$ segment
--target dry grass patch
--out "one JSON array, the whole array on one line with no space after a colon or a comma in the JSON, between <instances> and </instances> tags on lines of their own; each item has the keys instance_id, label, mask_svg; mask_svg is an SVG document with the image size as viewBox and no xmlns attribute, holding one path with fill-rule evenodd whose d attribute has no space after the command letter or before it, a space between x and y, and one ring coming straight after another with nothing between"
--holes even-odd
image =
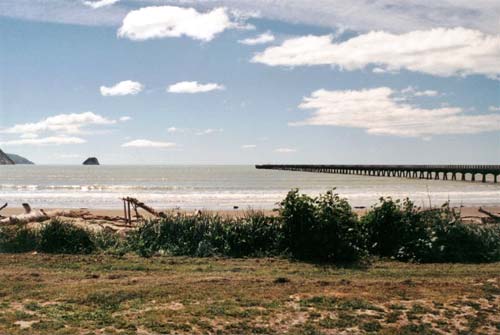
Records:
<instances>
[{"instance_id":1,"label":"dry grass patch","mask_svg":"<svg viewBox=\"0 0 500 335\"><path fill-rule=\"evenodd\" d=\"M169 257L142 258L130 255L119 257L104 255L71 256L65 255L24 254L12 255L0 254L0 333L15 334L278 334L286 332L290 334L443 334L451 333L488 334L500 332L500 263L475 265L471 264L414 264L380 261L361 268L340 267L299 262L276 258L240 259Z\"/></svg>"}]
</instances>

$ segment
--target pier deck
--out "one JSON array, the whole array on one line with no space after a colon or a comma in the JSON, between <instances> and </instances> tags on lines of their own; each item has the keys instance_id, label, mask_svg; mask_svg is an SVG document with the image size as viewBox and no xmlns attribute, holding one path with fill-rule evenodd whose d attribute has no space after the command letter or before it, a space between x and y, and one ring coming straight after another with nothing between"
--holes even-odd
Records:
<instances>
[{"instance_id":1,"label":"pier deck","mask_svg":"<svg viewBox=\"0 0 500 335\"><path fill-rule=\"evenodd\" d=\"M292 165L265 164L261 165L256 165L256 169L265 169L308 172L359 175L386 177L396 177L422 179L447 180L476 181L486 182L490 180L495 183L498 183L500 179L500 165Z\"/></svg>"}]
</instances>

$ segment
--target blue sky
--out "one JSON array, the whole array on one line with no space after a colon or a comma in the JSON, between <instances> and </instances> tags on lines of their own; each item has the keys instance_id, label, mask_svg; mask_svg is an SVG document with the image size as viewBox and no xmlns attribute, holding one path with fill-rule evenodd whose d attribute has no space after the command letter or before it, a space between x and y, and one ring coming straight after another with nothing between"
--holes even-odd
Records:
<instances>
[{"instance_id":1,"label":"blue sky","mask_svg":"<svg viewBox=\"0 0 500 335\"><path fill-rule=\"evenodd\" d=\"M375 9L366 1L322 1L307 7L307 1L292 0L285 8L262 1L208 1L194 2L156 1L7 1L0 5L0 146L4 151L18 153L40 164L79 164L88 156L96 156L105 164L249 164L269 162L308 163L455 163L500 164L500 27L496 19L500 6L488 1L479 1L475 4L459 1L453 6L439 1L408 2L402 9L400 2L380 1ZM353 8L366 8L361 14Z\"/></svg>"}]
</instances>

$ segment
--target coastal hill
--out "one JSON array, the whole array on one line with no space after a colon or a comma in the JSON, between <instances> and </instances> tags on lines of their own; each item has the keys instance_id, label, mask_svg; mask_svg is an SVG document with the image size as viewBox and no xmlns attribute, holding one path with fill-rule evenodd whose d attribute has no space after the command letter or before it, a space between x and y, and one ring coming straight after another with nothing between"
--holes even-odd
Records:
<instances>
[{"instance_id":1,"label":"coastal hill","mask_svg":"<svg viewBox=\"0 0 500 335\"><path fill-rule=\"evenodd\" d=\"M35 163L19 155L10 153L5 154L16 164L34 165L33 164Z\"/></svg>"},{"instance_id":2,"label":"coastal hill","mask_svg":"<svg viewBox=\"0 0 500 335\"><path fill-rule=\"evenodd\" d=\"M90 157L86 159L83 163L83 165L100 165L100 164L97 158L95 157Z\"/></svg>"},{"instance_id":3,"label":"coastal hill","mask_svg":"<svg viewBox=\"0 0 500 335\"><path fill-rule=\"evenodd\" d=\"M14 165L15 163L11 158L0 149L0 165Z\"/></svg>"}]
</instances>

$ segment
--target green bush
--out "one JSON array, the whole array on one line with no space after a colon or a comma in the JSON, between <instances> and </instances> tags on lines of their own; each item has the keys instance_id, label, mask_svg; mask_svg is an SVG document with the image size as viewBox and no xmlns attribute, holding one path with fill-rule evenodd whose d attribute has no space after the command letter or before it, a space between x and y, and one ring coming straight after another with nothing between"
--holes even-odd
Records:
<instances>
[{"instance_id":1,"label":"green bush","mask_svg":"<svg viewBox=\"0 0 500 335\"><path fill-rule=\"evenodd\" d=\"M43 252L50 253L81 254L87 254L93 252L96 248L96 247L92 238L92 233L85 229L77 227L71 224L65 223L55 219L44 225L43 225L39 232L39 242L38 249Z\"/></svg>"},{"instance_id":2,"label":"green bush","mask_svg":"<svg viewBox=\"0 0 500 335\"><path fill-rule=\"evenodd\" d=\"M241 218L233 219L226 223L224 231L225 246L224 254L235 257L256 256L267 256L276 255L281 253L280 248L282 241L282 233L281 220L276 217L266 216L260 212L252 212Z\"/></svg>"},{"instance_id":3,"label":"green bush","mask_svg":"<svg viewBox=\"0 0 500 335\"><path fill-rule=\"evenodd\" d=\"M409 244L400 251L404 254L405 252L410 258L420 262L461 262L463 263L472 262L476 263L498 261L500 260L500 227L465 223L461 220L460 215L451 209L446 203L442 208L423 211L421 216L422 220L421 224L424 228L419 240Z\"/></svg>"},{"instance_id":4,"label":"green bush","mask_svg":"<svg viewBox=\"0 0 500 335\"><path fill-rule=\"evenodd\" d=\"M280 212L283 222L284 245L293 257L300 259L324 261L347 262L356 261L366 254L365 242L366 237L357 217L347 201L331 191L316 198L312 198L307 195L299 194L298 190L292 190L280 204Z\"/></svg>"},{"instance_id":5,"label":"green bush","mask_svg":"<svg viewBox=\"0 0 500 335\"><path fill-rule=\"evenodd\" d=\"M409 260L421 262L487 262L500 260L500 228L493 226L481 226L462 222L460 214L449 207L448 202L440 208L424 210L420 209L407 199L403 201L381 198L380 203L372 208L362 219L363 225L368 233L368 239L369 249L372 254L394 258L405 261Z\"/></svg>"},{"instance_id":6,"label":"green bush","mask_svg":"<svg viewBox=\"0 0 500 335\"><path fill-rule=\"evenodd\" d=\"M92 240L96 250L99 251L115 255L124 255L129 249L125 239L118 234L113 231L104 229L106 230L96 232L91 234Z\"/></svg>"},{"instance_id":7,"label":"green bush","mask_svg":"<svg viewBox=\"0 0 500 335\"><path fill-rule=\"evenodd\" d=\"M174 255L185 255L202 257L216 255L239 257L277 254L279 245L280 229L277 218L269 217L259 213L251 213L242 218L228 218L217 215L204 214L197 216L182 215L178 216L169 216L156 220L152 220L147 222L130 235L128 239L130 247L141 255L149 256L157 252L162 252Z\"/></svg>"},{"instance_id":8,"label":"green bush","mask_svg":"<svg viewBox=\"0 0 500 335\"><path fill-rule=\"evenodd\" d=\"M38 245L38 236L37 231L24 227L14 226L9 227L2 227L0 230L0 252L9 253L16 253L33 251L37 249Z\"/></svg>"},{"instance_id":9,"label":"green bush","mask_svg":"<svg viewBox=\"0 0 500 335\"><path fill-rule=\"evenodd\" d=\"M421 218L423 212L416 208L410 200L406 199L402 202L399 200L393 200L390 198L380 198L380 203L372 207L361 219L362 224L368 233L368 244L370 252L376 255L387 257L394 257L397 255L402 258L408 255L398 255L401 249L409 244L414 243L418 241L426 236Z\"/></svg>"},{"instance_id":10,"label":"green bush","mask_svg":"<svg viewBox=\"0 0 500 335\"><path fill-rule=\"evenodd\" d=\"M500 261L500 226L467 224L462 221L459 213L446 204L439 208L422 210L407 199L402 201L383 198L359 220L347 201L331 191L317 197L311 197L292 190L280 204L278 216L267 216L260 212L250 212L242 217L228 217L206 214L193 216L185 215L171 215L146 222L123 238L112 231L93 232L55 219L38 229L30 229L19 225L0 227L0 252L21 252L38 251L52 253L85 254L97 251L121 255L131 250L143 256L150 256L156 253L165 254L204 257L215 255L233 257L252 257L286 255L302 260L336 262L354 262L369 254L406 261L429 262L485 262Z\"/></svg>"}]
</instances>

